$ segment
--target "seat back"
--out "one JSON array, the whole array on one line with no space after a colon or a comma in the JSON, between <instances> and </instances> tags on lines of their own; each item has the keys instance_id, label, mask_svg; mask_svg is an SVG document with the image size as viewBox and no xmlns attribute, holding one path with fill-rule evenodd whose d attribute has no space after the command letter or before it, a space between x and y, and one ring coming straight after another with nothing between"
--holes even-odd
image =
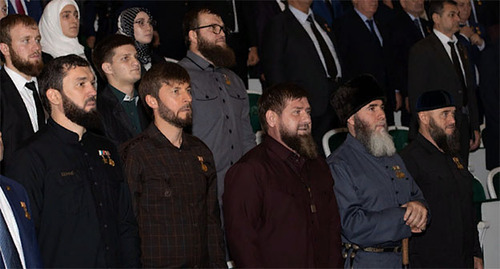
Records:
<instances>
[{"instance_id":1,"label":"seat back","mask_svg":"<svg viewBox=\"0 0 500 269\"><path fill-rule=\"evenodd\" d=\"M485 200L486 202L486 196L485 191L482 184L481 183L477 178L473 178L473 201L476 212L477 221L482 219L481 209L481 205Z\"/></svg>"},{"instance_id":2,"label":"seat back","mask_svg":"<svg viewBox=\"0 0 500 269\"><path fill-rule=\"evenodd\" d=\"M325 134L322 139L323 149L325 153L326 158L327 157L337 148L343 143L346 138L348 133L348 129L346 128L338 128L330 130L326 133Z\"/></svg>"},{"instance_id":3,"label":"seat back","mask_svg":"<svg viewBox=\"0 0 500 269\"><path fill-rule=\"evenodd\" d=\"M388 129L389 133L393 138L393 139L397 152L399 152L405 147L408 145L408 138L409 128L404 126L389 126Z\"/></svg>"},{"instance_id":4,"label":"seat back","mask_svg":"<svg viewBox=\"0 0 500 269\"><path fill-rule=\"evenodd\" d=\"M487 179L487 186L489 194L491 199L495 199L499 197L500 195L500 167L496 167L489 172Z\"/></svg>"},{"instance_id":5,"label":"seat back","mask_svg":"<svg viewBox=\"0 0 500 269\"><path fill-rule=\"evenodd\" d=\"M249 91L248 90L249 108L249 113L251 125L254 133L255 133L260 130L261 130L261 127L258 114L258 107L257 103L259 98L260 98L261 94L255 92Z\"/></svg>"}]
</instances>

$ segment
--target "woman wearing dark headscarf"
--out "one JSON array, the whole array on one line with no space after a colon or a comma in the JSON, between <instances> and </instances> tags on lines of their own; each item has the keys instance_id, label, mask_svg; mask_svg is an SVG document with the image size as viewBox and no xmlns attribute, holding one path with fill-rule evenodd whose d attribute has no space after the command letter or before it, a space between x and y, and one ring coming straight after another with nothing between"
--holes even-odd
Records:
<instances>
[{"instance_id":1,"label":"woman wearing dark headscarf","mask_svg":"<svg viewBox=\"0 0 500 269\"><path fill-rule=\"evenodd\" d=\"M120 15L118 19L118 33L134 38L139 61L141 62L143 70L149 70L154 63L165 61L162 57L152 52L151 45L153 38L153 29L155 22L148 9L140 7L135 7L124 10Z\"/></svg>"}]
</instances>

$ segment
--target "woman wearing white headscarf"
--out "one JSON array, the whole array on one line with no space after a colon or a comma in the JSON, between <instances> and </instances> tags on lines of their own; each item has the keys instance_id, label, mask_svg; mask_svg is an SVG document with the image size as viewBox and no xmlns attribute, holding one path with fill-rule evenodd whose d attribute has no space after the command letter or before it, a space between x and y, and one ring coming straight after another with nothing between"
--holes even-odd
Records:
<instances>
[{"instance_id":1,"label":"woman wearing white headscarf","mask_svg":"<svg viewBox=\"0 0 500 269\"><path fill-rule=\"evenodd\" d=\"M89 58L86 57L84 47L79 43L78 38L79 27L80 25L79 20L80 14L78 6L74 0L52 0L47 5L44 10L39 23L39 30L42 38L41 39L42 52L50 55L49 59L71 54L75 54L88 60Z\"/></svg>"}]
</instances>

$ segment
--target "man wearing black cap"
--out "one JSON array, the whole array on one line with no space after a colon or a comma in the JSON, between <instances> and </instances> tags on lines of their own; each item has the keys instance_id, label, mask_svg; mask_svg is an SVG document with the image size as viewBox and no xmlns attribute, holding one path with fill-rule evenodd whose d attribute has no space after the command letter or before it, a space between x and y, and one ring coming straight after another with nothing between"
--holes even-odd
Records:
<instances>
[{"instance_id":1,"label":"man wearing black cap","mask_svg":"<svg viewBox=\"0 0 500 269\"><path fill-rule=\"evenodd\" d=\"M437 90L423 93L416 102L416 110L419 126L419 133L414 141L404 149L401 155L408 169L421 189L427 200L433 215L432 225L423 233L412 237L410 241L410 260L412 267L421 268L431 267L438 268L483 268L479 243L472 197L473 183L474 179L459 156L459 141L457 129L455 125L455 116L456 108L452 96L447 91Z\"/></svg>"},{"instance_id":2,"label":"man wearing black cap","mask_svg":"<svg viewBox=\"0 0 500 269\"><path fill-rule=\"evenodd\" d=\"M384 93L371 75L361 75L342 85L332 99L332 103L342 123L347 124L349 133L345 141L327 160L335 182L334 188L340 212L342 228L342 239L344 246L345 267L357 267L396 268L402 266L401 241L415 233L421 233L426 227L428 213L423 195L406 168L402 160L397 154L391 137L388 133L384 110Z\"/></svg>"}]
</instances>

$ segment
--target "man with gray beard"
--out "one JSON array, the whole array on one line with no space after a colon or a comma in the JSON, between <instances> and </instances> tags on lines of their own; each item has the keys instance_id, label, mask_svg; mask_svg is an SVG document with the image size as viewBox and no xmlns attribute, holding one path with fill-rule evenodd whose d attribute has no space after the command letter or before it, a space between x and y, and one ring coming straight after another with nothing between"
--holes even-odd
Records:
<instances>
[{"instance_id":1,"label":"man with gray beard","mask_svg":"<svg viewBox=\"0 0 500 269\"><path fill-rule=\"evenodd\" d=\"M402 239L410 237L414 233L420 233L425 230L428 219L428 210L422 193L407 170L402 160L396 153L392 137L388 134L384 110L384 93L372 75L360 75L339 88L338 92L332 97L332 103L342 123L347 124L349 133L345 142L326 159L336 183L334 187L340 212L342 228L342 241L344 246L345 268L401 268L402 263L401 250Z\"/></svg>"},{"instance_id":2,"label":"man with gray beard","mask_svg":"<svg viewBox=\"0 0 500 269\"><path fill-rule=\"evenodd\" d=\"M262 143L243 156L235 165L230 168L225 178L224 213L227 240L230 253L235 262L236 267L243 268L337 268L342 266L340 232L340 219L336 200L333 190L333 180L324 159L319 156L311 132L311 110L305 90L294 84L278 84L266 90L259 101L259 118L267 135Z\"/></svg>"},{"instance_id":3,"label":"man with gray beard","mask_svg":"<svg viewBox=\"0 0 500 269\"><path fill-rule=\"evenodd\" d=\"M402 151L401 156L425 196L433 215L432 225L423 233L411 238L410 243L410 259L412 267L419 268L483 268L481 251L478 238L473 201L473 183L474 179L459 154L460 147L458 133L455 122L456 106L450 93L442 90L436 90L423 93L418 99L416 105L416 110L419 127L419 133L414 141Z\"/></svg>"}]
</instances>

